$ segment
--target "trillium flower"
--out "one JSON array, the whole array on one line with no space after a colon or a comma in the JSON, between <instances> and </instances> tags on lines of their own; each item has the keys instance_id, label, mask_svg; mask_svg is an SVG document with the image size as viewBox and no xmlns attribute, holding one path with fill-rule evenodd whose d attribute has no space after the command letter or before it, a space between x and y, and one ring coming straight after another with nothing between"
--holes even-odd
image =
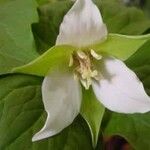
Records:
<instances>
[{"instance_id":1,"label":"trillium flower","mask_svg":"<svg viewBox=\"0 0 150 150\"><path fill-rule=\"evenodd\" d=\"M65 16L63 21L60 27L60 32L57 38L56 45L60 45L64 44L73 46L78 47L78 50L73 52L68 63L65 70L60 68L55 70L47 75L44 79L42 86L42 93L44 106L47 113L48 114L46 122L43 128L39 132L35 134L32 140L35 141L50 137L57 134L72 123L76 116L79 114L82 100L82 95L81 86L83 86L87 91L91 85L96 97L105 107L112 111L123 113L144 113L150 110L150 99L144 90L142 82L137 78L136 74L132 71L121 61L113 57L97 53L95 49L88 49L89 46L103 41L107 39L107 34L108 34L106 25L104 24L99 10L95 4L90 0L77 0L69 11Z\"/></svg>"}]
</instances>

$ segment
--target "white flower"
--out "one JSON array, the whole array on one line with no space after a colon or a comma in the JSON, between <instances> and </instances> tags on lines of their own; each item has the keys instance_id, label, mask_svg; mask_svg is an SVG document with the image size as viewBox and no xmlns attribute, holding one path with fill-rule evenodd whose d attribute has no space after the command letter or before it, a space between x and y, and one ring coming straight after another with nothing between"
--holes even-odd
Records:
<instances>
[{"instance_id":1,"label":"white flower","mask_svg":"<svg viewBox=\"0 0 150 150\"><path fill-rule=\"evenodd\" d=\"M101 15L98 9L94 3L90 0L77 0L73 6L66 15L60 27L60 32L57 38L56 45L65 44L74 46L78 47L79 51L74 52L70 58L70 61L66 67L66 71L62 71L61 68L57 69L46 76L43 82L42 86L42 90L43 102L48 115L46 122L43 128L39 132L35 134L32 140L35 141L50 137L57 134L72 123L75 118L79 113L82 99L81 86L80 82L88 90L89 86L92 86L94 92L98 100L107 108L113 111L123 113L142 113L146 112L150 110L150 99L144 90L143 84L139 80L133 71L132 71L122 62L116 58L103 56L97 54L94 50L88 49L88 46L96 43L101 42L107 38L107 29L105 24L103 23Z\"/></svg>"}]
</instances>

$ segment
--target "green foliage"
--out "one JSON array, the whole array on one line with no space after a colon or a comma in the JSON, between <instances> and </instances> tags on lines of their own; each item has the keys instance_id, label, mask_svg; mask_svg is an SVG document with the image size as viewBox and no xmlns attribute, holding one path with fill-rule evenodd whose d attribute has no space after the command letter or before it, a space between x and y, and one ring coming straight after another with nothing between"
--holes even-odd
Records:
<instances>
[{"instance_id":1,"label":"green foliage","mask_svg":"<svg viewBox=\"0 0 150 150\"><path fill-rule=\"evenodd\" d=\"M145 0L145 2L142 6L142 8L147 16L150 17L150 1L149 0Z\"/></svg>"},{"instance_id":2,"label":"green foliage","mask_svg":"<svg viewBox=\"0 0 150 150\"><path fill-rule=\"evenodd\" d=\"M130 2L126 5L129 6L135 6L142 9L145 13L146 15L150 17L150 1L148 0L130 0Z\"/></svg>"},{"instance_id":3,"label":"green foliage","mask_svg":"<svg viewBox=\"0 0 150 150\"><path fill-rule=\"evenodd\" d=\"M31 30L31 23L39 21L37 19L36 6L37 8L37 6L35 2L30 0L16 0L10 1L12 0L8 0L4 2L2 1L0 4L0 55L0 74L8 73L14 67L22 65L30 61L38 56L34 43L34 41Z\"/></svg>"},{"instance_id":4,"label":"green foliage","mask_svg":"<svg viewBox=\"0 0 150 150\"><path fill-rule=\"evenodd\" d=\"M134 7L125 7L121 1L119 0L106 0L98 1L100 0L95 0L97 4L102 12L103 18L108 28L109 32L114 33L126 34L131 35L135 35L142 34L147 31L150 27L150 22L141 10Z\"/></svg>"},{"instance_id":5,"label":"green foliage","mask_svg":"<svg viewBox=\"0 0 150 150\"><path fill-rule=\"evenodd\" d=\"M64 16L72 5L73 3L69 0L61 1L59 1L48 3L39 7L38 11L39 13L39 23L37 23L33 24L33 31L35 38L37 46L37 48L39 51L39 53L43 53L46 50L55 45L56 38L59 32L59 27L62 21Z\"/></svg>"},{"instance_id":6,"label":"green foliage","mask_svg":"<svg viewBox=\"0 0 150 150\"><path fill-rule=\"evenodd\" d=\"M36 0L38 4L38 5L42 5L49 2L48 0Z\"/></svg>"}]
</instances>

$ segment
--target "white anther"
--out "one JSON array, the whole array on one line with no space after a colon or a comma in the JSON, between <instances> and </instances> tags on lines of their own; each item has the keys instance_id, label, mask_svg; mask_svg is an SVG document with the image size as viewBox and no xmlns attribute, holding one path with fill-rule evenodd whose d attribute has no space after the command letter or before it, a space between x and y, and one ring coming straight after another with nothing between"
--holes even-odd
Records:
<instances>
[{"instance_id":1,"label":"white anther","mask_svg":"<svg viewBox=\"0 0 150 150\"><path fill-rule=\"evenodd\" d=\"M82 51L77 51L77 55L80 57L78 58L85 59L87 58L87 55Z\"/></svg>"},{"instance_id":2,"label":"white anther","mask_svg":"<svg viewBox=\"0 0 150 150\"><path fill-rule=\"evenodd\" d=\"M90 52L93 57L98 60L102 59L102 56L98 54L92 49L91 48Z\"/></svg>"},{"instance_id":3,"label":"white anther","mask_svg":"<svg viewBox=\"0 0 150 150\"><path fill-rule=\"evenodd\" d=\"M98 72L99 71L95 70L91 73L91 77L93 77L93 78L97 76L98 76Z\"/></svg>"}]
</instances>

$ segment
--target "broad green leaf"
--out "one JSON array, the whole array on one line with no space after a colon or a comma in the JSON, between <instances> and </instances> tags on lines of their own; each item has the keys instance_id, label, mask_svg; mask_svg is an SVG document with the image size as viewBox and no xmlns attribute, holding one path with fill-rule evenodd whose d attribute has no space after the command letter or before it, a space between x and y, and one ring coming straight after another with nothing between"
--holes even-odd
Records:
<instances>
[{"instance_id":1,"label":"broad green leaf","mask_svg":"<svg viewBox=\"0 0 150 150\"><path fill-rule=\"evenodd\" d=\"M0 74L4 74L10 72L10 70L14 67L22 65L29 62L34 59L39 55L37 54L32 33L31 28L31 24L38 21L37 13L36 9L37 5L35 1L33 0L8 0L0 2Z\"/></svg>"},{"instance_id":2,"label":"broad green leaf","mask_svg":"<svg viewBox=\"0 0 150 150\"><path fill-rule=\"evenodd\" d=\"M148 30L150 27L150 20L144 16L144 14L140 9L134 8L128 8L123 5L119 0L95 0L96 3L100 10L101 10L104 21L106 24L108 28L109 33L116 33L132 35L136 35L141 34ZM73 3L69 0L65 0L59 1L55 0L50 3L43 5L39 7L39 19L40 17L39 23L34 24L33 27L33 31L35 36L36 42L39 52L40 53L42 53L48 49L52 46L55 45L56 38L59 32L59 27L65 14L71 7Z\"/></svg>"},{"instance_id":3,"label":"broad green leaf","mask_svg":"<svg viewBox=\"0 0 150 150\"><path fill-rule=\"evenodd\" d=\"M102 43L92 47L95 50L100 53L106 53L108 55L117 57L122 60L126 60L127 59L133 54L148 40L150 40L150 34L138 36L129 36L117 34L109 34L107 40Z\"/></svg>"},{"instance_id":4,"label":"broad green leaf","mask_svg":"<svg viewBox=\"0 0 150 150\"><path fill-rule=\"evenodd\" d=\"M28 64L24 66L16 68L13 69L13 72L17 72L22 73L35 75L40 76L44 76L50 71L54 69L56 69L54 68L60 66L63 67L59 69L64 69L68 67L68 71L69 69L69 65L70 57L72 54L75 49L76 51L76 48L69 46L54 46L46 52L36 59Z\"/></svg>"},{"instance_id":5,"label":"broad green leaf","mask_svg":"<svg viewBox=\"0 0 150 150\"><path fill-rule=\"evenodd\" d=\"M119 135L125 138L133 147L136 150L150 149L150 141L149 143L150 135L150 113L141 114L127 115L120 114L116 113L111 113L109 116L109 120L105 121L103 125L104 129L104 135L106 136L115 135ZM140 79L143 83L146 90L149 95L150 95L150 52L150 41L148 41L145 45L140 48L131 58L126 61L127 65L133 70L134 70Z\"/></svg>"},{"instance_id":6,"label":"broad green leaf","mask_svg":"<svg viewBox=\"0 0 150 150\"><path fill-rule=\"evenodd\" d=\"M103 105L97 100L91 88L88 90L83 89L83 97L81 111L80 113L87 123L91 132L92 138L93 147L96 147L99 136L99 134L101 123L104 113L105 109Z\"/></svg>"},{"instance_id":7,"label":"broad green leaf","mask_svg":"<svg viewBox=\"0 0 150 150\"><path fill-rule=\"evenodd\" d=\"M33 143L31 140L33 135L38 131L39 131L44 124L46 117L44 110L43 105L41 98L41 86L42 78L32 76L22 75L9 75L7 76L2 76L0 79L0 149L3 150L5 149L10 150L50 150L48 149L55 150L76 150L78 149L93 150L90 136L89 132L88 127L85 122L80 116L76 119L72 125L64 130L59 134L50 138Z\"/></svg>"}]
</instances>

